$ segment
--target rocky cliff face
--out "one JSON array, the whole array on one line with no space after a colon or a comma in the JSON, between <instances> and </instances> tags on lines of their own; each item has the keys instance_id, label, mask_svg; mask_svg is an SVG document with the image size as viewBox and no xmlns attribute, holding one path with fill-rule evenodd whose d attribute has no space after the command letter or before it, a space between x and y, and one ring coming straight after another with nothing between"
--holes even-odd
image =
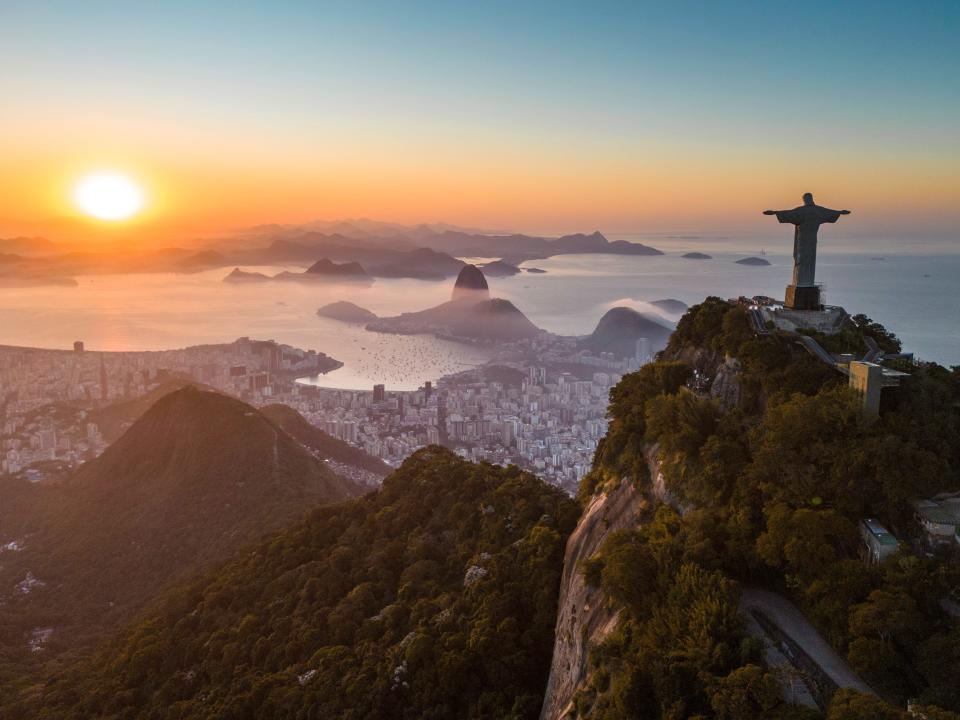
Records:
<instances>
[{"instance_id":1,"label":"rocky cliff face","mask_svg":"<svg viewBox=\"0 0 960 720\"><path fill-rule=\"evenodd\" d=\"M610 609L602 589L588 586L579 564L597 553L607 536L614 531L636 526L648 499L630 478L623 478L615 488L594 496L567 542L560 591L553 658L540 720L558 720L562 718L575 717L572 702L574 695L587 676L589 648L607 636L616 626L618 613ZM659 474L659 468L651 468L651 478Z\"/></svg>"},{"instance_id":2,"label":"rocky cliff face","mask_svg":"<svg viewBox=\"0 0 960 720\"><path fill-rule=\"evenodd\" d=\"M727 357L719 367L710 389L710 397L717 401L721 408L725 411L729 411L738 406L741 399L741 387L740 382L741 366L737 358Z\"/></svg>"}]
</instances>

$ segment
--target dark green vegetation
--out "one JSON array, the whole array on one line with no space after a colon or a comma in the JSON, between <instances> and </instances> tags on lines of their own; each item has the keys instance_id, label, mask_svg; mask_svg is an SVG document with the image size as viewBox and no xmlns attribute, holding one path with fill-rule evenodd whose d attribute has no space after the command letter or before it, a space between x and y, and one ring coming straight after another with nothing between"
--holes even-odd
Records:
<instances>
[{"instance_id":1,"label":"dark green vegetation","mask_svg":"<svg viewBox=\"0 0 960 720\"><path fill-rule=\"evenodd\" d=\"M537 718L553 642L553 627L565 539L577 519L577 506L561 493L518 469L471 464L440 448L430 447L415 454L375 492L348 502L316 509L302 522L262 542L196 582L169 594L165 601L93 659L73 667L23 694L3 717L22 718L230 718L235 719L352 718Z\"/></svg>"},{"instance_id":2,"label":"dark green vegetation","mask_svg":"<svg viewBox=\"0 0 960 720\"><path fill-rule=\"evenodd\" d=\"M844 691L835 696L830 718L904 717L901 708L910 697L938 707L928 717L956 717L960 709L960 623L943 612L940 599L960 596L960 575L956 564L903 551L876 569L859 560L858 520L876 516L904 541L916 533L909 500L960 486L960 371L931 366L913 369L901 388L885 391L882 419L870 425L862 417L858 398L847 387L843 376L812 359L786 335L753 336L741 307L713 298L694 308L681 320L662 359L625 378L612 393L611 427L581 492L585 498L626 474L653 493L643 451L656 444L672 506L654 501L644 527L611 535L600 554L585 565L588 581L601 586L623 613L617 630L592 654L590 686L578 695L577 707L592 718L765 718L803 716L804 711L781 706L774 676L760 666L755 642L747 637L736 617L738 586L759 584L789 595L883 700ZM724 355L738 358L739 403L725 408L703 392L717 372ZM861 346L863 333L894 350L897 341L881 327L863 318L846 342Z\"/></svg>"},{"instance_id":3,"label":"dark green vegetation","mask_svg":"<svg viewBox=\"0 0 960 720\"><path fill-rule=\"evenodd\" d=\"M334 474L264 415L238 400L188 387L163 397L97 459L85 464L62 484L36 486L10 478L0 481L0 545L17 540L23 549L4 552L0 564L0 685L14 671L86 645L119 625L177 580L185 578L212 561L222 560L239 547L298 518L320 503L342 500L358 492L352 483ZM35 629L54 629L41 652L31 653L28 643Z\"/></svg>"}]
</instances>

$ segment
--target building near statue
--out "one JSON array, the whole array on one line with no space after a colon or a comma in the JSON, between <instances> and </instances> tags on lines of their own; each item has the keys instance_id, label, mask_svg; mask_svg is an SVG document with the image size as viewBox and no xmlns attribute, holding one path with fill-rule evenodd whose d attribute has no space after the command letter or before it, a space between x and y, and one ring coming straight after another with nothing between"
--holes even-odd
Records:
<instances>
[{"instance_id":1,"label":"building near statue","mask_svg":"<svg viewBox=\"0 0 960 720\"><path fill-rule=\"evenodd\" d=\"M881 366L874 363L858 361L854 361L849 363L849 386L858 392L862 396L864 413L869 417L879 417L881 393L884 382L884 374Z\"/></svg>"},{"instance_id":2,"label":"building near statue","mask_svg":"<svg viewBox=\"0 0 960 720\"><path fill-rule=\"evenodd\" d=\"M878 520L871 518L860 521L860 534L863 541L868 562L875 564L879 564L899 549L899 544L897 540Z\"/></svg>"},{"instance_id":3,"label":"building near statue","mask_svg":"<svg viewBox=\"0 0 960 720\"><path fill-rule=\"evenodd\" d=\"M954 493L942 493L930 498L913 501L915 517L922 531L921 542L928 549L951 546L955 548L960 544L960 492Z\"/></svg>"}]
</instances>

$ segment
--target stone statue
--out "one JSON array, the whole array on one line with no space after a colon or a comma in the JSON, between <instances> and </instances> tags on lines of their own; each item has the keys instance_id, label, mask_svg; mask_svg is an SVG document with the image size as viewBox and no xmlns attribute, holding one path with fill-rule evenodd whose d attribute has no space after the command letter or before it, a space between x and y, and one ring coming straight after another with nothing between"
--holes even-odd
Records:
<instances>
[{"instance_id":1,"label":"stone statue","mask_svg":"<svg viewBox=\"0 0 960 720\"><path fill-rule=\"evenodd\" d=\"M849 210L833 210L815 204L811 193L804 193L803 198L804 204L791 210L765 210L764 215L775 215L780 223L789 223L795 226L793 257L794 263L792 282L787 289L785 304L788 308L808 310L820 308L819 288L815 285L815 271L818 228L823 223L835 223L841 215L851 214Z\"/></svg>"}]
</instances>

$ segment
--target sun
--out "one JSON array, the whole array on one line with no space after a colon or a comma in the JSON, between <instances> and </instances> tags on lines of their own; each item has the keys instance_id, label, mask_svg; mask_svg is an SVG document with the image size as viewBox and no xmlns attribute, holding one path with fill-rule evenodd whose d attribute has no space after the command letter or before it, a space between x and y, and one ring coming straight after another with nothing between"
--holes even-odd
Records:
<instances>
[{"instance_id":1,"label":"sun","mask_svg":"<svg viewBox=\"0 0 960 720\"><path fill-rule=\"evenodd\" d=\"M141 189L129 176L116 172L100 172L84 176L74 188L73 197L74 202L79 209L88 215L102 220L117 221L129 218L141 210L144 204L144 197Z\"/></svg>"}]
</instances>

